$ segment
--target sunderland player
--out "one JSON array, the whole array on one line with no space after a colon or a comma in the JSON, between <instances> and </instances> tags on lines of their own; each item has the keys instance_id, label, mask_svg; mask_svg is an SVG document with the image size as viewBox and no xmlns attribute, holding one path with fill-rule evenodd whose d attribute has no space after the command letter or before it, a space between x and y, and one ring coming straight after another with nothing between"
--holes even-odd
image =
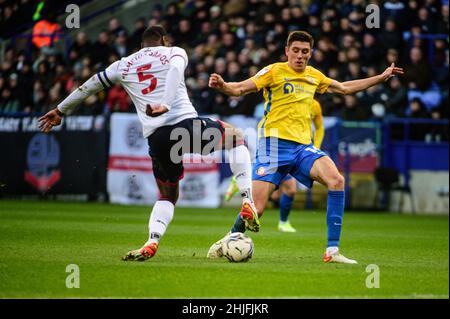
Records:
<instances>
[{"instance_id":1,"label":"sunderland player","mask_svg":"<svg viewBox=\"0 0 450 319\"><path fill-rule=\"evenodd\" d=\"M288 61L284 63L275 63L264 68L253 77L241 82L225 82L219 74L211 74L209 82L209 86L231 96L241 96L263 89L266 103L264 115L258 126L259 130L259 146L253 170L253 196L258 214L262 215L269 196L287 174L291 175L301 183L310 188L314 180L328 187L327 204L327 247L322 261L354 264L358 262L342 255L339 250L339 245L344 209L344 179L331 159L311 143L311 108L315 92L322 93L352 94L388 80L392 76L403 73L403 69L397 67L393 64L381 74L368 78L344 82L340 82L327 77L318 70L308 65L314 42L312 36L302 31L290 32L285 49ZM213 258L222 256L220 240L211 246L207 256ZM246 228L239 217L232 228L231 232L244 232Z\"/></svg>"},{"instance_id":2,"label":"sunderland player","mask_svg":"<svg viewBox=\"0 0 450 319\"><path fill-rule=\"evenodd\" d=\"M251 159L247 148L244 144L243 133L228 124L206 118L199 118L188 97L184 79L184 71L189 60L184 49L177 47L167 47L167 32L161 26L150 26L143 34L141 50L112 64L105 70L96 74L74 91L53 110L40 118L40 129L47 133L55 126L60 124L63 115L68 113L72 108L91 95L109 87L116 83L120 83L131 97L142 125L144 137L148 139L149 151L153 164L153 170L160 194L159 200L154 204L149 221L149 239L140 249L129 251L122 260L144 260L155 256L159 243L173 217L175 205L178 199L179 181L183 176L183 165L181 158L184 153L199 153L205 155L219 148L227 148L230 152L230 165L243 198L243 204L240 216L250 230L257 231L259 226L258 218L253 202L251 188Z\"/></svg>"},{"instance_id":3,"label":"sunderland player","mask_svg":"<svg viewBox=\"0 0 450 319\"><path fill-rule=\"evenodd\" d=\"M280 187L271 194L270 198L271 200L279 203L279 217L278 230L282 232L292 233L297 231L296 230L289 221L289 216L291 211L294 198L297 191L297 182L291 175L287 175L280 183ZM312 104L311 113L311 118L314 126L313 141L313 145L320 150L324 137L325 131L323 124L323 117L320 103L314 99ZM233 176L224 198L225 201L229 201L239 190L237 186L235 178Z\"/></svg>"},{"instance_id":4,"label":"sunderland player","mask_svg":"<svg viewBox=\"0 0 450 319\"><path fill-rule=\"evenodd\" d=\"M289 221L289 217L292 207L293 202L297 189L297 182L291 175L287 175L282 181L279 190L272 193L271 198L273 200L279 200L279 205L280 213L279 217L278 230L282 232L296 232L296 230ZM311 110L311 117L314 128L313 138L312 138L314 147L320 149L324 138L325 130L323 124L323 118L320 104L317 100L313 99Z\"/></svg>"}]
</instances>

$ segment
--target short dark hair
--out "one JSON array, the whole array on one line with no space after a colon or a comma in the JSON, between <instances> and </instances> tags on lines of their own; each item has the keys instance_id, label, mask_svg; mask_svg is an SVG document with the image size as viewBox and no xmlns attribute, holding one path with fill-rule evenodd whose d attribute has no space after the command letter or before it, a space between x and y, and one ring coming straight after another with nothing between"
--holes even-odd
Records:
<instances>
[{"instance_id":1,"label":"short dark hair","mask_svg":"<svg viewBox=\"0 0 450 319\"><path fill-rule=\"evenodd\" d=\"M290 33L287 40L287 47L291 47L289 46L295 41L305 42L309 42L311 47L312 48L314 44L314 40L312 36L307 32L303 31L294 31Z\"/></svg>"},{"instance_id":2,"label":"short dark hair","mask_svg":"<svg viewBox=\"0 0 450 319\"><path fill-rule=\"evenodd\" d=\"M160 41L163 37L167 36L167 33L165 29L160 25L152 25L154 26L150 26L143 32L142 39L144 41L146 40L151 41Z\"/></svg>"}]
</instances>

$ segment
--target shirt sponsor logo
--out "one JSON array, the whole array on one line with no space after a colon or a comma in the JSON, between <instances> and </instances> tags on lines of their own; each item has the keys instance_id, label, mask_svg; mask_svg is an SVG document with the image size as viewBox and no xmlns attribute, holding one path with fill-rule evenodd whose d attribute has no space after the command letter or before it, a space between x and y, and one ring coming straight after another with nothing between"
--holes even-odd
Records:
<instances>
[{"instance_id":1,"label":"shirt sponsor logo","mask_svg":"<svg viewBox=\"0 0 450 319\"><path fill-rule=\"evenodd\" d=\"M287 84L284 84L283 89L284 94L289 94L294 92L294 88L293 84L289 83L285 83Z\"/></svg>"}]
</instances>

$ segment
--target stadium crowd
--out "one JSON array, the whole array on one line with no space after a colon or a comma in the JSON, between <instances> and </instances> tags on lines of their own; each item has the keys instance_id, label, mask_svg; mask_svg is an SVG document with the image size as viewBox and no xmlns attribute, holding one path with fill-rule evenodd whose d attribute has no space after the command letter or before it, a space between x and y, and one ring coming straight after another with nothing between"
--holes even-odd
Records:
<instances>
[{"instance_id":1,"label":"stadium crowd","mask_svg":"<svg viewBox=\"0 0 450 319\"><path fill-rule=\"evenodd\" d=\"M240 81L253 75L265 65L285 60L284 47L288 33L293 30L306 30L314 36L315 46L310 64L329 76L341 81L374 75L380 72L393 62L405 68L405 75L356 95L340 96L326 94L317 96L322 105L324 116L339 116L345 120L367 121L390 117L433 118L448 118L449 53L448 49L449 13L448 0L370 1L379 4L381 11L380 28L366 28L366 9L369 1L359 0L325 1L315 0L290 1L286 0L236 0L222 1L185 0L171 3L164 7L160 5L149 6L149 14L135 20L134 30L127 30L118 19L112 19L93 43L83 31L78 32L67 55L53 47L34 48L33 58L29 59L27 53L14 47L7 47L0 69L0 114L41 113L48 111L91 76L111 63L140 49L142 31L149 25L162 24L170 33L171 43L187 50L190 60L186 73L186 81L192 101L200 114L216 114L223 116L238 114L257 116L262 114L262 94L253 94L242 97L228 97L208 88L208 77L211 72L222 74L226 81ZM90 97L77 109L76 114L99 114L107 112L134 112L134 108L126 93L118 84L108 90ZM9 13L8 1L0 0L1 25Z\"/></svg>"}]
</instances>

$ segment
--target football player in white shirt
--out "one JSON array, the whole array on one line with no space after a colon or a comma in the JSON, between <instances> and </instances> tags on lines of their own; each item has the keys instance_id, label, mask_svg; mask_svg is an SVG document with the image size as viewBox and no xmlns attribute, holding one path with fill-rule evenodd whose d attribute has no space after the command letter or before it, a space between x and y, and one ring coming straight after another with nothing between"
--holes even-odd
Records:
<instances>
[{"instance_id":1,"label":"football player in white shirt","mask_svg":"<svg viewBox=\"0 0 450 319\"><path fill-rule=\"evenodd\" d=\"M259 231L259 221L251 193L251 159L241 131L224 122L199 117L188 96L184 80L184 71L188 63L188 58L184 49L177 47L168 47L166 31L160 26L151 26L144 31L141 50L112 64L105 70L94 75L74 91L55 108L39 119L39 128L47 134L54 126L60 125L63 116L75 106L91 95L109 87L115 83L120 83L128 93L136 108L143 130L144 137L148 139L149 151L153 164L153 170L160 194L159 200L154 204L149 222L149 239L140 249L129 251L122 260L145 260L154 256L160 241L173 217L179 191L179 181L183 176L182 155L186 153L198 153L206 155L217 149L228 149L230 156L230 166L238 184L243 199L243 203L240 215L249 230Z\"/></svg>"}]
</instances>

